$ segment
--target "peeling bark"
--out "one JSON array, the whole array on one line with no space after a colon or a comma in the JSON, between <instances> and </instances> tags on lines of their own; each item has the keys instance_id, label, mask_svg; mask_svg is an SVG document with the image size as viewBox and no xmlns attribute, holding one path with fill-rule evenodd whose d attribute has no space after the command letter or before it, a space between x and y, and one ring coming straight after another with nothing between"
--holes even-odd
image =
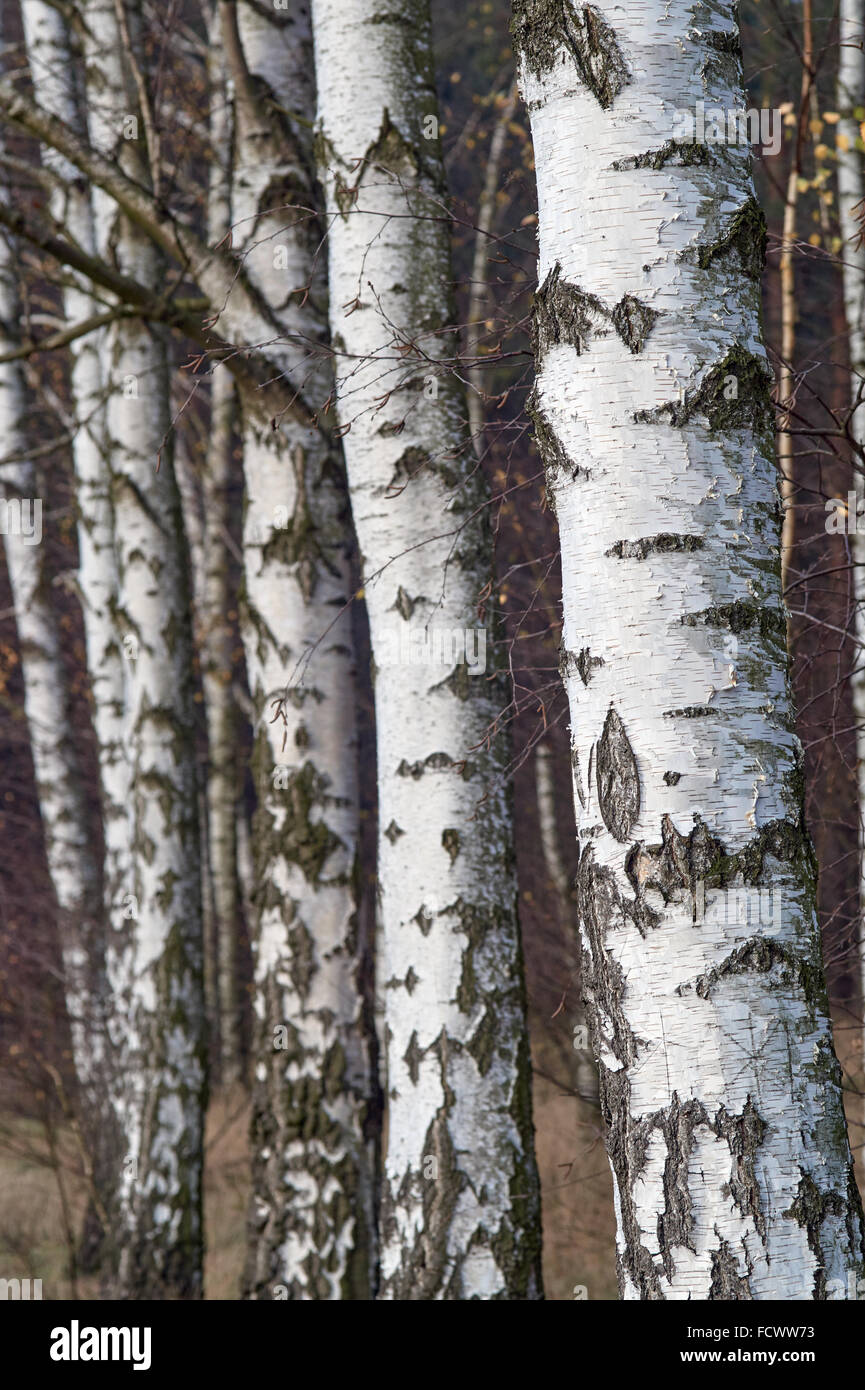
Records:
<instances>
[{"instance_id":1,"label":"peeling bark","mask_svg":"<svg viewBox=\"0 0 865 1390\"><path fill-rule=\"evenodd\" d=\"M581 849L578 888L587 1008L598 1056L617 1211L620 1287L628 1299L804 1299L828 1296L829 1281L862 1268L862 1219L854 1188L814 910L814 865L802 817L802 780L787 673L779 574L779 509L772 447L768 365L760 335L758 274L764 239L747 150L730 144L686 153L675 141L674 114L705 100L731 110L743 104L733 7L690 1L650 9L602 3L606 53L618 53L629 78L601 104L554 6L517 2L514 24L538 170L540 259L534 412L562 546L564 626L562 670L571 709L576 818ZM654 315L649 333L615 332L611 306L637 303Z\"/></svg>"},{"instance_id":2,"label":"peeling bark","mask_svg":"<svg viewBox=\"0 0 865 1390\"><path fill-rule=\"evenodd\" d=\"M358 810L355 657L349 607L352 597L350 518L340 449L294 419L260 420L250 399L242 400L242 427L245 487L243 637L254 712L254 778L256 786L254 924L255 1008L252 1193L244 1293L252 1299L370 1300L377 1253L373 1206L373 1149L369 1129L374 1086L363 976L369 948L358 927ZM320 408L332 389L327 340L326 289L314 182L311 127L315 104L309 11L300 0L281 12L245 2L220 8L237 109L232 198L233 238L253 287L268 306L280 339L268 349L283 371Z\"/></svg>"},{"instance_id":3,"label":"peeling bark","mask_svg":"<svg viewBox=\"0 0 865 1390\"><path fill-rule=\"evenodd\" d=\"M332 331L336 356L337 400L371 630L378 746L381 978L384 984L387 1081L387 1147L383 1167L381 1298L390 1300L538 1298L538 1184L533 1159L523 992L512 861L512 829L504 782L504 749L486 738L504 708L500 682L449 663L447 667L387 660L389 640L437 628L481 631L494 649L477 604L491 563L482 489L465 427L465 404L445 363L452 343L448 242L440 211L443 182L426 0L398 0L383 11L371 0L315 0L313 12L319 97L318 162L327 197Z\"/></svg>"}]
</instances>

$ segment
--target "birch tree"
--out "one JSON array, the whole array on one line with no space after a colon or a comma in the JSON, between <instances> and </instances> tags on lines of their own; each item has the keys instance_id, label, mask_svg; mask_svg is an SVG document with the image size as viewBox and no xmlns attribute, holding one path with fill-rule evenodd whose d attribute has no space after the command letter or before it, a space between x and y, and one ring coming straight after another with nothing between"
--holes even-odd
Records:
<instances>
[{"instance_id":1,"label":"birch tree","mask_svg":"<svg viewBox=\"0 0 865 1390\"><path fill-rule=\"evenodd\" d=\"M24 709L28 727L47 859L53 885L64 974L64 995L69 1019L84 1135L89 1149L90 1177L103 1178L110 1121L99 1101L108 1080L104 1018L105 986L105 939L101 869L91 830L85 776L70 723L70 691L64 663L60 622L47 555L45 527L49 502L34 455L35 404L28 391L21 353L20 329L21 307L17 290L17 248L5 237L0 237L0 416L5 460L0 467L0 505L8 574L14 603L24 686Z\"/></svg>"},{"instance_id":2,"label":"birch tree","mask_svg":"<svg viewBox=\"0 0 865 1390\"><path fill-rule=\"evenodd\" d=\"M331 330L335 355L338 410L371 632L378 748L380 937L379 992L384 994L387 1107L381 1212L381 1299L532 1299L539 1296L537 1183L532 1148L529 1063L512 858L512 829L501 740L489 738L504 707L496 672L476 673L492 646L481 595L491 573L484 490L465 427L465 406L446 363L453 346L448 243L426 0L399 0L384 11L369 0L314 0L313 15L319 122L316 151L327 200Z\"/></svg>"},{"instance_id":3,"label":"birch tree","mask_svg":"<svg viewBox=\"0 0 865 1390\"><path fill-rule=\"evenodd\" d=\"M562 669L571 711L574 798L581 854L578 883L584 985L597 1054L616 1202L621 1293L626 1299L818 1299L846 1297L848 1272L862 1267L862 1219L850 1159L815 916L813 855L803 821L802 772L787 676L769 375L759 322L764 233L746 144L726 143L727 113L743 110L739 36L732 5L589 5L518 0L513 11L522 90L531 117L538 181L540 262L534 321L537 379L531 408L561 538L564 622Z\"/></svg>"},{"instance_id":4,"label":"birch tree","mask_svg":"<svg viewBox=\"0 0 865 1390\"><path fill-rule=\"evenodd\" d=\"M257 1017L250 1241L244 1289L250 1298L369 1299L373 1258L372 1155L365 1124L373 1084L361 978L365 945L358 934L356 869L358 810L355 661L348 608L352 595L350 526L341 452L310 422L260 417L248 396L241 402L245 490L243 635L254 714L254 775L258 802L253 837L255 864L255 1004ZM312 174L311 135L315 102L308 9L300 2L274 11L245 3L221 5L224 45L233 81L237 116L232 201L233 241L253 288L270 308L271 324L261 324L274 365L312 402L324 402L331 388L327 351L325 260L315 255L321 239Z\"/></svg>"},{"instance_id":5,"label":"birch tree","mask_svg":"<svg viewBox=\"0 0 865 1390\"><path fill-rule=\"evenodd\" d=\"M849 426L859 456L860 470L865 456L865 250L861 238L861 218L865 193L859 122L854 113L865 104L865 30L861 9L851 0L842 0L839 26L838 119L836 138L843 293L847 324L851 382L851 414ZM865 535L857 525L852 534L852 578L855 632L858 645L851 682L857 742L857 776L859 811L859 886L860 900L861 986L865 1000L865 815L865 662L861 659L865 640Z\"/></svg>"},{"instance_id":6,"label":"birch tree","mask_svg":"<svg viewBox=\"0 0 865 1390\"><path fill-rule=\"evenodd\" d=\"M204 1079L201 909L192 679L191 622L185 540L171 453L167 340L163 328L123 315L109 325L105 353L106 418L118 588L114 604L117 644L124 655L124 745L127 750L129 866L121 910L114 909L109 956L112 1040L118 1061L115 1103L126 1152L119 1179L117 1292L127 1297L198 1297L202 1281L201 1203ZM146 84L140 66L138 10L96 0L86 13L87 108L94 147L146 188L156 159ZM95 252L109 264L155 290L165 275L162 259L149 237L101 190L95 190Z\"/></svg>"}]
</instances>

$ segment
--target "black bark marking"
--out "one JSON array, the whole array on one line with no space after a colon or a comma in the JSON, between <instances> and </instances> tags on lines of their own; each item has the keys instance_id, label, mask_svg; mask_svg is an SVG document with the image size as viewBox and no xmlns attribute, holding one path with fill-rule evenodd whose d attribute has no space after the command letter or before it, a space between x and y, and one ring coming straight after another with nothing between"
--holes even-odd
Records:
<instances>
[{"instance_id":1,"label":"black bark marking","mask_svg":"<svg viewBox=\"0 0 865 1390\"><path fill-rule=\"evenodd\" d=\"M396 824L393 818L388 827L383 833L393 846L400 837L406 833Z\"/></svg>"},{"instance_id":2,"label":"black bark marking","mask_svg":"<svg viewBox=\"0 0 865 1390\"><path fill-rule=\"evenodd\" d=\"M717 1135L727 1140L733 1160L729 1192L735 1204L743 1216L751 1216L758 1233L765 1244L766 1238L766 1221L762 1205L762 1197L755 1172L755 1161L768 1127L749 1097L740 1116L730 1115L722 1105L714 1118L713 1127Z\"/></svg>"},{"instance_id":3,"label":"black bark marking","mask_svg":"<svg viewBox=\"0 0 865 1390\"><path fill-rule=\"evenodd\" d=\"M651 1120L634 1122L630 1107L630 1084L625 1070L611 1071L601 1061L599 1065L600 1099L606 1132L606 1146L618 1189L621 1217L621 1231L624 1249L619 1252L618 1263L620 1287L626 1275L637 1289L641 1299L652 1301L663 1300L658 1270L648 1249L643 1243L634 1198L634 1184L645 1166L646 1154L653 1124Z\"/></svg>"},{"instance_id":4,"label":"black bark marking","mask_svg":"<svg viewBox=\"0 0 865 1390\"><path fill-rule=\"evenodd\" d=\"M584 353L595 330L595 321L609 319L609 314L600 299L581 290L579 286L565 280L562 275L561 266L558 262L535 293L532 329L532 347L538 361L550 346L566 343L574 347L578 354Z\"/></svg>"},{"instance_id":5,"label":"black bark marking","mask_svg":"<svg viewBox=\"0 0 865 1390\"><path fill-rule=\"evenodd\" d=\"M413 1030L409 1044L403 1059L407 1066L412 1084L416 1086L419 1079L420 1062L423 1060L424 1052L419 1045L417 1032Z\"/></svg>"},{"instance_id":6,"label":"black bark marking","mask_svg":"<svg viewBox=\"0 0 865 1390\"><path fill-rule=\"evenodd\" d=\"M619 540L605 553L608 557L644 560L651 554L670 553L690 553L703 549L706 542L701 535L689 534L659 533L659 534L633 540Z\"/></svg>"},{"instance_id":7,"label":"black bark marking","mask_svg":"<svg viewBox=\"0 0 865 1390\"><path fill-rule=\"evenodd\" d=\"M663 776L664 782L669 786L675 786L681 779L681 774L674 771L666 771Z\"/></svg>"},{"instance_id":8,"label":"black bark marking","mask_svg":"<svg viewBox=\"0 0 865 1390\"><path fill-rule=\"evenodd\" d=\"M697 262L701 269L707 269L718 258L734 250L738 252L744 272L753 279L760 280L764 269L767 240L766 220L763 211L754 198L749 198L734 216L727 231L710 245L697 247Z\"/></svg>"},{"instance_id":9,"label":"black bark marking","mask_svg":"<svg viewBox=\"0 0 865 1390\"><path fill-rule=\"evenodd\" d=\"M612 869L595 864L594 849L589 844L582 853L576 880L578 912L590 950L583 953L583 986L588 1011L591 1015L597 1039L605 1041L613 1054L623 1066L637 1059L637 1042L626 1017L622 1004L625 988L625 978L622 968L606 949L606 933L615 924L624 925L627 914Z\"/></svg>"},{"instance_id":10,"label":"black bark marking","mask_svg":"<svg viewBox=\"0 0 865 1390\"><path fill-rule=\"evenodd\" d=\"M757 433L773 429L774 417L770 394L772 382L771 373L765 360L734 343L721 361L709 370L697 388L686 391L684 401L670 401L652 409L637 411L633 418L636 423L659 423L665 420L679 429L699 418L706 419L710 432L725 433L737 429L749 429ZM728 378L736 378L736 396L726 396Z\"/></svg>"},{"instance_id":11,"label":"black bark marking","mask_svg":"<svg viewBox=\"0 0 865 1390\"><path fill-rule=\"evenodd\" d=\"M446 828L442 833L442 844L449 856L452 864L454 863L460 852L461 844L459 832L454 828Z\"/></svg>"},{"instance_id":12,"label":"black bark marking","mask_svg":"<svg viewBox=\"0 0 865 1390\"><path fill-rule=\"evenodd\" d=\"M652 309L631 295L625 295L613 309L611 317L612 324L622 341L634 355L640 354L659 316L658 312Z\"/></svg>"},{"instance_id":13,"label":"black bark marking","mask_svg":"<svg viewBox=\"0 0 865 1390\"><path fill-rule=\"evenodd\" d=\"M433 923L433 918L426 913L425 909L422 906L411 920L418 926L423 936L427 937L432 929Z\"/></svg>"},{"instance_id":14,"label":"black bark marking","mask_svg":"<svg viewBox=\"0 0 865 1390\"><path fill-rule=\"evenodd\" d=\"M533 350L538 361L551 346L565 343L571 345L580 356L587 351L591 340L607 323L611 325L623 343L636 355L642 350L660 314L632 295L626 293L611 311L597 296L583 290L577 285L563 278L561 264L557 263L536 292L532 328Z\"/></svg>"},{"instance_id":15,"label":"black bark marking","mask_svg":"<svg viewBox=\"0 0 865 1390\"><path fill-rule=\"evenodd\" d=\"M568 455L540 404L537 392L533 389L526 403L526 412L532 422L538 447L545 469L548 495L552 504L558 474L563 473L575 481L580 475L588 477L589 473L574 462Z\"/></svg>"},{"instance_id":16,"label":"black bark marking","mask_svg":"<svg viewBox=\"0 0 865 1390\"><path fill-rule=\"evenodd\" d=\"M539 76L553 68L562 47L571 55L583 82L604 108L608 108L631 78L614 32L599 11L589 4L577 10L568 0L515 0L511 27L517 48L532 71Z\"/></svg>"},{"instance_id":17,"label":"black bark marking","mask_svg":"<svg viewBox=\"0 0 865 1390\"><path fill-rule=\"evenodd\" d=\"M611 706L608 712L602 734L597 746L596 771L600 812L607 829L621 844L628 840L633 825L639 817L640 805L640 791L639 774L635 757L622 722L616 710Z\"/></svg>"},{"instance_id":18,"label":"black bark marking","mask_svg":"<svg viewBox=\"0 0 865 1390\"><path fill-rule=\"evenodd\" d=\"M415 607L418 600L410 597L404 588L399 586L397 596L392 608L398 612L402 616L405 621L409 621L412 616Z\"/></svg>"},{"instance_id":19,"label":"black bark marking","mask_svg":"<svg viewBox=\"0 0 865 1390\"><path fill-rule=\"evenodd\" d=\"M695 1127L708 1124L708 1117L702 1102L693 1099L681 1104L674 1090L670 1106L651 1117L653 1126L661 1129L667 1146L667 1156L663 1178L665 1205L663 1213L658 1213L657 1226L658 1241L667 1279L671 1281L675 1273L675 1265L672 1254L673 1246L679 1246L696 1253L693 1237L693 1203L689 1186L689 1166Z\"/></svg>"},{"instance_id":20,"label":"black bark marking","mask_svg":"<svg viewBox=\"0 0 865 1390\"><path fill-rule=\"evenodd\" d=\"M670 139L659 148L614 161L611 167L617 171L627 171L644 168L659 170L669 164L677 166L705 166L712 161L710 146L692 141L678 141Z\"/></svg>"},{"instance_id":21,"label":"black bark marking","mask_svg":"<svg viewBox=\"0 0 865 1390\"><path fill-rule=\"evenodd\" d=\"M707 1301L752 1301L752 1297L748 1275L740 1276L738 1263L734 1253L726 1241L722 1240L720 1248L712 1253L711 1283Z\"/></svg>"},{"instance_id":22,"label":"black bark marking","mask_svg":"<svg viewBox=\"0 0 865 1390\"><path fill-rule=\"evenodd\" d=\"M821 1228L827 1216L846 1216L849 1210L847 1201L842 1194L831 1190L822 1192L810 1174L800 1167L801 1175L796 1197L791 1206L783 1215L794 1219L806 1233L808 1245L815 1258L816 1265L812 1298L816 1301L826 1300L826 1284L825 1263L821 1240Z\"/></svg>"},{"instance_id":23,"label":"black bark marking","mask_svg":"<svg viewBox=\"0 0 865 1390\"><path fill-rule=\"evenodd\" d=\"M560 665L560 673L564 681L573 673L579 674L583 684L587 686L592 675L593 670L601 668L605 665L603 658L592 657L589 648L584 648L577 654L564 651Z\"/></svg>"},{"instance_id":24,"label":"black bark marking","mask_svg":"<svg viewBox=\"0 0 865 1390\"><path fill-rule=\"evenodd\" d=\"M787 620L785 611L780 607L759 603L749 600L737 600L728 604L712 606L703 610L682 616L682 624L694 627L700 624L725 629L736 635L756 628L764 639L780 640L786 646L786 636Z\"/></svg>"}]
</instances>

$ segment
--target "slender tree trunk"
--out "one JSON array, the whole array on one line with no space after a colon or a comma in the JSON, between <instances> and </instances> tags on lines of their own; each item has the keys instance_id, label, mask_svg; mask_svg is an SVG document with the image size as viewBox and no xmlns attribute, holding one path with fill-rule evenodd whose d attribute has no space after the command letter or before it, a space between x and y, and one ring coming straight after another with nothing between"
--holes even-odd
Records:
<instances>
[{"instance_id":1,"label":"slender tree trunk","mask_svg":"<svg viewBox=\"0 0 865 1390\"><path fill-rule=\"evenodd\" d=\"M131 863L122 918L116 920L110 957L114 1042L122 1064L115 1099L126 1148L119 1193L121 1253L116 1292L128 1298L199 1297L202 1290L202 1153L205 1092L201 898L192 675L192 638L187 556L170 442L170 392L167 344L162 328L132 319L113 322L107 334L107 416L118 582L116 605L117 636L125 656L124 738L129 762L129 824ZM88 5L86 47L88 111L94 145L146 188L154 146L143 139L150 123L136 79L140 16L136 8L121 9L109 0ZM98 191L96 252L153 290L164 282L164 266L150 239Z\"/></svg>"},{"instance_id":2,"label":"slender tree trunk","mask_svg":"<svg viewBox=\"0 0 865 1390\"><path fill-rule=\"evenodd\" d=\"M0 470L6 561L15 609L24 686L24 707L28 726L48 865L56 900L57 922L64 972L64 991L86 1135L92 1150L99 1129L98 1100L107 1078L104 1008L105 922L102 900L101 864L90 831L86 789L74 731L70 726L69 692L62 651L60 623L47 562L47 547L43 528L50 503L35 464L25 457L33 443L33 410L21 361L0 363L0 434L5 454L21 453L21 461L4 464ZM16 255L6 238L0 238L0 356L20 348Z\"/></svg>"},{"instance_id":3,"label":"slender tree trunk","mask_svg":"<svg viewBox=\"0 0 865 1390\"><path fill-rule=\"evenodd\" d=\"M357 932L357 869L358 806L355 665L350 619L350 531L341 460L319 432L285 416L277 422L263 419L243 400L245 646L254 714L254 772L258 803L253 840L255 860L255 1003L256 1011L253 1190L245 1292L251 1298L370 1299L373 1262L372 1156L364 1125L372 1086L361 989L362 945ZM267 349L311 401L328 396L324 263L314 257L322 233L314 213L311 142L314 93L308 12L301 3L269 12L252 2L222 6L225 48L235 88L237 119L232 201L233 237L252 284L269 307L278 340Z\"/></svg>"},{"instance_id":4,"label":"slender tree trunk","mask_svg":"<svg viewBox=\"0 0 865 1390\"><path fill-rule=\"evenodd\" d=\"M94 1268L101 1258L102 1229L95 1205L111 1213L124 1150L111 1100L116 1059L108 1030L109 994L105 978L108 923L118 929L123 919L123 899L131 877L128 815L129 773L124 740L124 660L114 620L118 581L114 544L114 525L105 419L106 333L101 328L72 343L70 385L76 428L71 447L78 517L78 592L82 607L92 720L99 760L99 790L104 846L102 867L102 939L91 938L92 967L98 978L99 1009L94 1008L82 1049L91 1049L107 1073L95 1078L86 1059L76 1053L76 1068L83 1087L84 1125L98 1197L85 1222L82 1257L85 1268ZM62 119L69 129L82 132L85 124L67 27L58 9L42 0L22 0L22 16L27 54L35 96ZM49 209L53 222L88 253L95 252L95 229L90 190L68 161L48 146L42 146L42 163L57 178ZM70 323L85 322L104 308L79 278L70 272L63 291L63 310Z\"/></svg>"},{"instance_id":5,"label":"slender tree trunk","mask_svg":"<svg viewBox=\"0 0 865 1390\"><path fill-rule=\"evenodd\" d=\"M796 494L794 432L789 408L794 401L796 329L795 259L796 252L798 195L811 106L813 52L811 0L803 0L803 50L799 115L786 190L781 248L779 263L781 306L781 361L778 390L779 401L786 409L780 420L777 449L782 499L784 508L781 543L782 593L790 582L789 571L794 558L796 526L795 521Z\"/></svg>"},{"instance_id":6,"label":"slender tree trunk","mask_svg":"<svg viewBox=\"0 0 865 1390\"><path fill-rule=\"evenodd\" d=\"M842 240L842 276L851 376L851 415L849 428L858 451L855 474L858 495L865 483L865 247L861 239L865 194L863 155L856 142L860 140L860 122L853 113L865 105L865 20L857 0L841 0L839 44L837 151L839 218ZM847 518L852 534L852 588L855 611L854 630L858 645L854 653L851 689L856 727L859 824L860 967L861 996L865 1007L865 526L860 518Z\"/></svg>"},{"instance_id":7,"label":"slender tree trunk","mask_svg":"<svg viewBox=\"0 0 865 1390\"><path fill-rule=\"evenodd\" d=\"M380 828L378 852L382 956L378 972L387 1040L387 1143L383 1178L381 1290L385 1300L538 1298L539 1203L532 1145L529 1060L502 740L489 741L504 704L500 681L477 671L493 647L478 605L492 568L483 489L465 426L465 405L444 360L455 349L450 317L450 266L426 0L398 0L384 11L371 0L315 0L313 11L319 103L318 155L327 197L331 318L340 420L369 615L375 676ZM441 645L440 660L425 661L422 645ZM415 662L400 653L402 642L414 643Z\"/></svg>"},{"instance_id":8,"label":"slender tree trunk","mask_svg":"<svg viewBox=\"0 0 865 1390\"><path fill-rule=\"evenodd\" d=\"M240 637L232 579L231 532L234 482L239 479L240 466L235 457L237 405L235 385L227 370L216 368L211 379L210 430L204 477L205 528L204 533L204 578L200 609L202 630L202 666L208 734L209 772L207 785L208 837L216 936L216 969L220 1071L222 1083L231 1087L241 1078L241 1006L238 975L238 947L242 909L238 873L236 831L239 788L238 736L240 723L234 692L234 653ZM231 172L234 122L218 7L214 5L210 28L208 60L210 81L212 158L208 199L208 235L212 245L220 245L231 232Z\"/></svg>"},{"instance_id":9,"label":"slender tree trunk","mask_svg":"<svg viewBox=\"0 0 865 1390\"><path fill-rule=\"evenodd\" d=\"M862 1227L832 1042L815 910L813 856L804 826L801 765L787 675L769 374L759 323L764 221L754 198L748 147L694 141L697 101L728 111L743 107L739 38L732 6L722 5L696 23L688 3L552 8L543 0L516 0L514 24L538 170L540 261L534 332L538 372L533 411L561 536L564 610L563 673L570 704L576 816L581 850L578 884L587 1002L597 1051L617 1209L620 1282L624 1298L767 1299L844 1298L849 1272L862 1269Z\"/></svg>"}]
</instances>

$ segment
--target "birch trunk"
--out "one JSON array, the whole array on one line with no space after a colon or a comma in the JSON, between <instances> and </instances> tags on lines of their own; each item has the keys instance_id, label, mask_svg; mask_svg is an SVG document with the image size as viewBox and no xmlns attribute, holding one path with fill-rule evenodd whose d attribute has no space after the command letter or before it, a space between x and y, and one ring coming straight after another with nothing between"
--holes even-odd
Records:
<instances>
[{"instance_id":1,"label":"birch trunk","mask_svg":"<svg viewBox=\"0 0 865 1390\"><path fill-rule=\"evenodd\" d=\"M540 261L535 317L537 376L533 415L561 533L564 607L563 674L570 703L575 806L581 850L578 886L587 1002L597 1050L617 1210L620 1283L625 1299L816 1299L846 1297L848 1271L862 1271L862 1231L829 1021L814 900L813 856L803 822L802 771L787 677L769 374L759 324L764 222L754 197L748 146L698 142L696 102L728 111L744 108L739 41L732 5L694 11L692 4L557 6L545 0L517 0L513 21L538 170Z\"/></svg>"},{"instance_id":2,"label":"birch trunk","mask_svg":"<svg viewBox=\"0 0 865 1390\"><path fill-rule=\"evenodd\" d=\"M384 11L371 0L315 0L313 11L319 103L318 157L327 197L331 327L336 357L338 407L371 629L378 745L380 932L379 992L384 994L387 1047L387 1141L383 1176L381 1298L405 1300L539 1298L537 1183L532 1148L529 1063L512 859L512 830L501 740L487 741L505 703L498 680L470 672L463 642L485 662L488 632L478 606L492 567L482 489L465 426L465 407L444 359L455 350L450 325L450 272L428 11L425 0L398 0ZM440 661L426 661L425 639L447 645Z\"/></svg>"},{"instance_id":3,"label":"birch trunk","mask_svg":"<svg viewBox=\"0 0 865 1390\"><path fill-rule=\"evenodd\" d=\"M98 1148L98 1097L106 1082L104 1007L105 920L102 908L101 866L92 839L84 777L70 720L68 683L64 667L59 620L53 600L43 529L48 502L35 465L25 457L33 442L32 411L21 361L0 364L0 430L4 454L22 457L0 467L4 544L17 625L24 689L24 709L28 726L47 860L56 902L58 932L64 971L64 990L80 1096L84 1132L91 1149ZM0 356L20 348L18 328L21 312L16 283L17 269L14 248L0 237Z\"/></svg>"},{"instance_id":4,"label":"birch trunk","mask_svg":"<svg viewBox=\"0 0 865 1390\"><path fill-rule=\"evenodd\" d=\"M116 1293L133 1298L199 1297L202 1289L201 1181L205 1089L201 902L192 677L191 620L186 548L170 444L170 398L167 343L161 328L125 318L112 323L107 336L107 419L118 582L116 601L117 639L125 656L124 743L129 764L128 823L131 857L122 914L116 914L109 958L113 1040L121 1066L114 1100L127 1151L119 1187L120 1255ZM113 0L100 0L88 6L86 44L88 109L94 146L142 184L148 185L144 116L132 78L139 14L133 7L123 12L134 38L127 44ZM164 268L152 242L97 189L96 251L112 265L154 290L164 282Z\"/></svg>"},{"instance_id":5,"label":"birch trunk","mask_svg":"<svg viewBox=\"0 0 865 1390\"><path fill-rule=\"evenodd\" d=\"M236 390L226 369L215 371L211 383L210 431L204 475L204 572L200 607L202 630L202 670L208 733L209 769L207 784L207 812L210 867L215 923L220 1074L223 1085L237 1084L241 1075L241 1007L238 983L238 944L241 914L236 833L239 778L237 747L239 717L233 689L234 653L238 638L235 597L232 591L231 522L233 484L240 470L234 455L237 418ZM208 236L213 245L221 244L231 231L231 169L234 120L217 6L213 8L210 26L208 60L211 97L210 127L212 151L208 197Z\"/></svg>"},{"instance_id":6,"label":"birch trunk","mask_svg":"<svg viewBox=\"0 0 865 1390\"><path fill-rule=\"evenodd\" d=\"M341 458L320 433L285 415L278 421L263 420L249 399L243 401L245 650L254 714L254 773L258 803L254 830L256 1059L253 1128L253 1189L245 1291L248 1297L311 1300L370 1299L373 1250L371 1153L364 1125L372 1085L361 988L362 944L356 927L358 806L355 665L350 622L350 534ZM237 118L232 199L233 239L251 283L271 311L268 352L311 401L327 397L325 288L312 182L311 125L314 97L308 12L302 3L269 12L251 2L222 6L226 49L234 82Z\"/></svg>"},{"instance_id":7,"label":"birch trunk","mask_svg":"<svg viewBox=\"0 0 865 1390\"><path fill-rule=\"evenodd\" d=\"M842 240L842 274L851 376L851 415L849 427L857 449L857 493L861 493L865 476L865 248L861 241L861 220L865 190L862 153L857 144L860 138L860 124L853 112L865 105L865 32L861 6L854 0L841 0L839 42L837 153L839 218ZM851 691L856 725L859 820L860 974L863 1003L865 1007L865 523L859 518L847 519L852 531L852 583L857 645L854 657Z\"/></svg>"},{"instance_id":8,"label":"birch trunk","mask_svg":"<svg viewBox=\"0 0 865 1390\"><path fill-rule=\"evenodd\" d=\"M108 1032L108 989L105 977L108 923L121 920L122 899L131 874L127 809L129 789L128 767L123 740L124 669L114 616L118 585L105 418L105 330L98 330L71 343L70 389L76 428L71 447L77 505L78 591L82 609L92 720L99 761L99 791L104 851L101 873L101 934L90 936L91 966L97 985L88 1027L75 1052L76 1069L82 1088L86 1140L90 1149L96 1193L85 1223L83 1259L92 1266L100 1259L101 1237L96 1207L111 1214L123 1148L110 1099L115 1058ZM27 57L36 98L59 116L71 130L83 131L85 125L66 24L58 11L44 0L22 0L21 9ZM57 179L49 210L54 223L89 254L95 251L95 230L90 191L69 162L48 146L42 146L41 162ZM63 309L69 323L84 322L104 308L76 275L69 273L63 291Z\"/></svg>"}]
</instances>

